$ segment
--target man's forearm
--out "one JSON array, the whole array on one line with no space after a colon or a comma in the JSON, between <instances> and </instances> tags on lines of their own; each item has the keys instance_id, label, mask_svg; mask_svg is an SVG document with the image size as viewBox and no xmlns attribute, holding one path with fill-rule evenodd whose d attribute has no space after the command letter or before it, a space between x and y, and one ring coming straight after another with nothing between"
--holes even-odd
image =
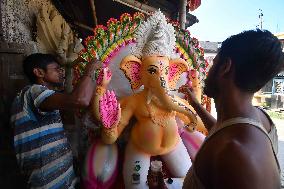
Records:
<instances>
[{"instance_id":1,"label":"man's forearm","mask_svg":"<svg viewBox=\"0 0 284 189\"><path fill-rule=\"evenodd\" d=\"M89 106L93 94L94 88L94 82L92 78L95 68L95 64L93 63L88 63L86 68L85 73L78 83L74 89L71 94L63 93L55 93L44 100L40 105L40 109L47 111L58 110L66 110L82 108Z\"/></svg>"},{"instance_id":2,"label":"man's forearm","mask_svg":"<svg viewBox=\"0 0 284 189\"><path fill-rule=\"evenodd\" d=\"M99 64L98 64L97 60L92 60L91 62L87 63L87 64L85 68L84 74L80 80L80 81L76 87L71 94L71 97L77 105L77 107L85 107L89 106L89 104L93 95L94 87L94 72L96 68Z\"/></svg>"},{"instance_id":3,"label":"man's forearm","mask_svg":"<svg viewBox=\"0 0 284 189\"><path fill-rule=\"evenodd\" d=\"M77 102L83 106L88 106L91 100L93 94L94 88L94 82L91 77L92 76L84 75L81 79L79 83L76 87L71 94L74 99L76 99Z\"/></svg>"},{"instance_id":4,"label":"man's forearm","mask_svg":"<svg viewBox=\"0 0 284 189\"><path fill-rule=\"evenodd\" d=\"M192 102L191 105L194 109L201 119L204 125L208 131L216 124L216 120L202 105L198 102Z\"/></svg>"}]
</instances>

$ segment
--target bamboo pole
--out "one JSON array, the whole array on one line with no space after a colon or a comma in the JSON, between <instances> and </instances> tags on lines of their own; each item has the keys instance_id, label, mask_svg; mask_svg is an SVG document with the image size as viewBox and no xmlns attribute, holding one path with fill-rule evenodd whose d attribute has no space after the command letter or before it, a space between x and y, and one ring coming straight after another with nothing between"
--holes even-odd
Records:
<instances>
[{"instance_id":1,"label":"bamboo pole","mask_svg":"<svg viewBox=\"0 0 284 189\"><path fill-rule=\"evenodd\" d=\"M143 3L139 2L135 0L112 0L114 1L125 5L139 11L148 15L152 12L155 12L156 10L156 9Z\"/></svg>"},{"instance_id":2,"label":"bamboo pole","mask_svg":"<svg viewBox=\"0 0 284 189\"><path fill-rule=\"evenodd\" d=\"M180 0L179 5L179 21L181 29L185 29L186 17L186 12L187 0Z\"/></svg>"},{"instance_id":3,"label":"bamboo pole","mask_svg":"<svg viewBox=\"0 0 284 189\"><path fill-rule=\"evenodd\" d=\"M94 22L94 26L95 28L98 24L96 13L96 8L95 7L94 0L89 0L89 2L91 6L93 17Z\"/></svg>"}]
</instances>

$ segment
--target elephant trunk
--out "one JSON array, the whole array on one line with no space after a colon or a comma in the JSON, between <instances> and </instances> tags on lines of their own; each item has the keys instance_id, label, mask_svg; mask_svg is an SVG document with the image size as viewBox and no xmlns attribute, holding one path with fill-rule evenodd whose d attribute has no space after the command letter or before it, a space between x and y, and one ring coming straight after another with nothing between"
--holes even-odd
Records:
<instances>
[{"instance_id":1,"label":"elephant trunk","mask_svg":"<svg viewBox=\"0 0 284 189\"><path fill-rule=\"evenodd\" d=\"M182 103L177 101L177 100L170 96L170 95L165 88L160 88L159 91L155 91L158 93L154 94L159 100L161 104L164 109L170 112L171 111L175 111L183 114L188 117L190 121L196 122L197 120L197 119L194 113L187 107Z\"/></svg>"}]
</instances>

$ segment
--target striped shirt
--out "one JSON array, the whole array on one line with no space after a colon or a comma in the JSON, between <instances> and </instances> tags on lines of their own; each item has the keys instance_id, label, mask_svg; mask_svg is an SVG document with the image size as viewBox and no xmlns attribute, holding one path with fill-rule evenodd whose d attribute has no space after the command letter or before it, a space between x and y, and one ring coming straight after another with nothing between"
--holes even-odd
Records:
<instances>
[{"instance_id":1,"label":"striped shirt","mask_svg":"<svg viewBox=\"0 0 284 189\"><path fill-rule=\"evenodd\" d=\"M60 114L58 110L48 112L44 112L39 109L40 104L49 96L55 93L55 91L51 90L44 86L33 84L35 85L25 87L15 99L12 106L12 111L11 122L14 129L14 146L18 162L23 173L28 179L28 184L30 188L74 188L76 180L73 168L73 162L72 153L65 134Z\"/></svg>"}]
</instances>

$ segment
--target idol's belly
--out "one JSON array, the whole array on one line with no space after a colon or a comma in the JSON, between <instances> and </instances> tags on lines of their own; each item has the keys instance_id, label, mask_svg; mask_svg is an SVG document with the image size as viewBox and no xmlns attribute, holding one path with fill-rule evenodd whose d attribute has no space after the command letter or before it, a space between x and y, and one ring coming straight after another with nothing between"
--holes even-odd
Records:
<instances>
[{"instance_id":1,"label":"idol's belly","mask_svg":"<svg viewBox=\"0 0 284 189\"><path fill-rule=\"evenodd\" d=\"M131 140L138 149L143 151L144 152L153 156L165 154L173 150L178 142L180 137L179 138L178 129L174 118L170 118L168 119L163 121L163 124L156 124L151 120L144 120L141 122L143 123L139 122L132 128L131 135Z\"/></svg>"}]
</instances>

